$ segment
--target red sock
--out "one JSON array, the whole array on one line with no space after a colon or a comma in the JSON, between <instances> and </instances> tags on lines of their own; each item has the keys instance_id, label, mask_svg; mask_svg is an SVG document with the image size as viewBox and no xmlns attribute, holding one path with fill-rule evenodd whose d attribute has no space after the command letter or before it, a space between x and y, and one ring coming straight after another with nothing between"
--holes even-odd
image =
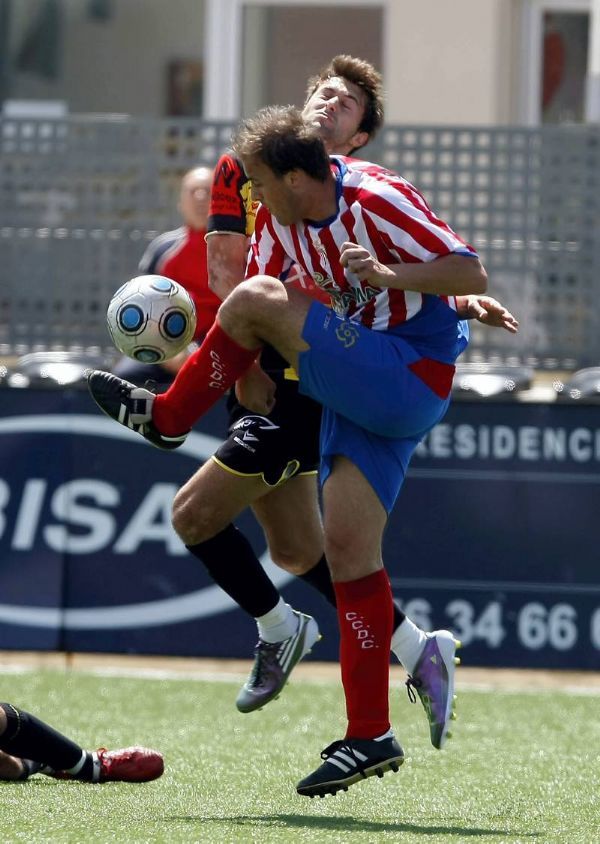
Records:
<instances>
[{"instance_id":1,"label":"red sock","mask_svg":"<svg viewBox=\"0 0 600 844\"><path fill-rule=\"evenodd\" d=\"M152 414L153 422L161 433L170 436L176 436L189 430L193 425L224 393L253 362L257 356L259 349L249 350L241 346L223 330L216 320L200 347L186 360L169 389L154 400Z\"/></svg>"},{"instance_id":2,"label":"red sock","mask_svg":"<svg viewBox=\"0 0 600 844\"><path fill-rule=\"evenodd\" d=\"M391 638L393 626L393 606L391 589L387 573L383 569L355 581L334 583L340 629L340 656L342 680L345 694L348 723L346 737L359 738L375 738L390 729L389 712L389 669Z\"/></svg>"}]
</instances>

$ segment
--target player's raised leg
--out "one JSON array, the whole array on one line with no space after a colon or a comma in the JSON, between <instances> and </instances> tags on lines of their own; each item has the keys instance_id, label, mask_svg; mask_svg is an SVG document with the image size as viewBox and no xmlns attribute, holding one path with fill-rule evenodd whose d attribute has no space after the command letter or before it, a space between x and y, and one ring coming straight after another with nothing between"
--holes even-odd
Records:
<instances>
[{"instance_id":1,"label":"player's raised leg","mask_svg":"<svg viewBox=\"0 0 600 844\"><path fill-rule=\"evenodd\" d=\"M268 341L296 368L298 353L309 348L300 335L312 300L297 291L286 289L279 280L265 276L258 276L235 289L220 307L217 319L198 350L186 360L169 389L158 396L105 372L95 370L88 374L88 387L99 408L116 421L136 431L158 447L172 449L181 444L194 423L218 400L253 363L263 343Z\"/></svg>"}]
</instances>

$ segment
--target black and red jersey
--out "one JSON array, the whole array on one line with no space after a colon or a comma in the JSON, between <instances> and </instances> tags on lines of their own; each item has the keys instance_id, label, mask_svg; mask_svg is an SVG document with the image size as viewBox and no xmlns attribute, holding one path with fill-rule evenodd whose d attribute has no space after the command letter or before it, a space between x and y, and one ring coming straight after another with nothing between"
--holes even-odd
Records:
<instances>
[{"instance_id":1,"label":"black and red jersey","mask_svg":"<svg viewBox=\"0 0 600 844\"><path fill-rule=\"evenodd\" d=\"M146 274L156 274L168 277L182 285L190 294L196 307L197 321L195 339L202 339L213 323L221 301L208 287L207 253L204 230L197 230L184 226L175 230L163 233L154 239L146 249L139 263L140 272Z\"/></svg>"}]
</instances>

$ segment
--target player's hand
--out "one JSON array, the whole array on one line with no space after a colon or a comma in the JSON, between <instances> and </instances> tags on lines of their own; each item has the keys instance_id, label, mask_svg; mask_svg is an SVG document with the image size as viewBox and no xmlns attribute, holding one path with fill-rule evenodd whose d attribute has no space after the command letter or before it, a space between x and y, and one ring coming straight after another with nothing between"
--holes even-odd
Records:
<instances>
[{"instance_id":1,"label":"player's hand","mask_svg":"<svg viewBox=\"0 0 600 844\"><path fill-rule=\"evenodd\" d=\"M488 326L503 328L511 333L517 333L519 325L518 320L502 304L492 297L481 295L471 294L461 298L463 301L459 303L459 315L467 318L474 319Z\"/></svg>"},{"instance_id":2,"label":"player's hand","mask_svg":"<svg viewBox=\"0 0 600 844\"><path fill-rule=\"evenodd\" d=\"M235 387L236 398L244 407L253 412L263 415L268 415L273 409L275 405L275 396L276 384L262 369L256 362L246 373L237 380Z\"/></svg>"},{"instance_id":3,"label":"player's hand","mask_svg":"<svg viewBox=\"0 0 600 844\"><path fill-rule=\"evenodd\" d=\"M341 247L340 254L340 265L358 277L362 281L367 280L378 286L384 287L388 285L389 280L395 277L392 271L387 267L379 262L366 248L351 242L344 242Z\"/></svg>"}]
</instances>

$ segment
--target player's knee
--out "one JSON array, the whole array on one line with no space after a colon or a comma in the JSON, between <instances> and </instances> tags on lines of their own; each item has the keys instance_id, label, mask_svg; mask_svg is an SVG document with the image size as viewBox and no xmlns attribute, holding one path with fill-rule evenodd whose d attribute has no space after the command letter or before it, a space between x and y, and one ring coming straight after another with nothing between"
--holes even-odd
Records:
<instances>
[{"instance_id":1,"label":"player's knee","mask_svg":"<svg viewBox=\"0 0 600 844\"><path fill-rule=\"evenodd\" d=\"M219 320L222 325L229 321L238 323L242 321L246 324L250 324L257 319L263 318L266 311L273 302L278 301L282 291L281 282L269 276L256 276L243 284L236 287L232 293L223 303L219 311Z\"/></svg>"},{"instance_id":2,"label":"player's knee","mask_svg":"<svg viewBox=\"0 0 600 844\"><path fill-rule=\"evenodd\" d=\"M275 546L270 546L269 551L272 561L280 568L295 576L300 576L310 569L315 560L310 561L306 555L298 549L292 549Z\"/></svg>"},{"instance_id":3,"label":"player's knee","mask_svg":"<svg viewBox=\"0 0 600 844\"><path fill-rule=\"evenodd\" d=\"M351 532L342 530L325 529L325 554L334 579L344 579L354 576L356 568L361 566L365 559L365 552L359 537Z\"/></svg>"},{"instance_id":4,"label":"player's knee","mask_svg":"<svg viewBox=\"0 0 600 844\"><path fill-rule=\"evenodd\" d=\"M321 534L312 541L310 536L303 535L299 542L280 541L269 536L269 553L272 560L278 567L295 576L301 576L314 567L316 561L320 559L323 554L323 547Z\"/></svg>"},{"instance_id":5,"label":"player's knee","mask_svg":"<svg viewBox=\"0 0 600 844\"><path fill-rule=\"evenodd\" d=\"M213 509L202 499L183 488L177 493L173 502L172 513L172 524L175 531L185 545L190 546L196 545L211 538L220 530L220 526L215 526L215 514Z\"/></svg>"},{"instance_id":6,"label":"player's knee","mask_svg":"<svg viewBox=\"0 0 600 844\"><path fill-rule=\"evenodd\" d=\"M255 298L268 297L279 294L282 290L282 286L280 280L268 275L256 275L247 280L245 291L246 295L251 296Z\"/></svg>"}]
</instances>

